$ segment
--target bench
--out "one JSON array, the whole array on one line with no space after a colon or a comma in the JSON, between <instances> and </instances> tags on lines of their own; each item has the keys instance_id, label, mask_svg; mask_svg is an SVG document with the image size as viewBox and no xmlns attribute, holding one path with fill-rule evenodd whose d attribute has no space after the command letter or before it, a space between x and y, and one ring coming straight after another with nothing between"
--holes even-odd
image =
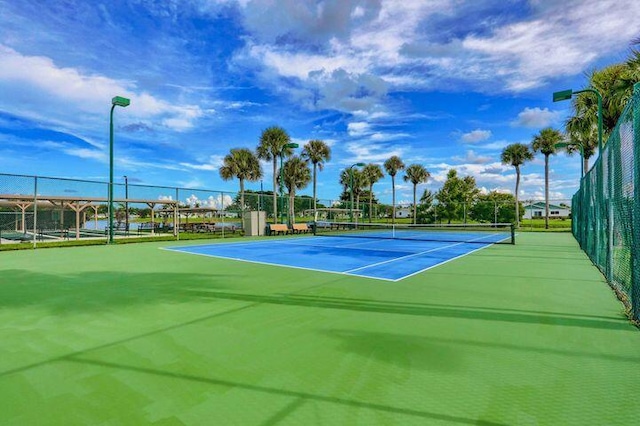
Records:
<instances>
[{"instance_id":1,"label":"bench","mask_svg":"<svg viewBox=\"0 0 640 426\"><path fill-rule=\"evenodd\" d=\"M286 224L268 224L269 230L269 235L287 234L289 233L289 229Z\"/></svg>"},{"instance_id":2,"label":"bench","mask_svg":"<svg viewBox=\"0 0 640 426\"><path fill-rule=\"evenodd\" d=\"M304 233L308 233L310 230L309 226L305 223L293 223L291 229L292 233L297 234Z\"/></svg>"},{"instance_id":3,"label":"bench","mask_svg":"<svg viewBox=\"0 0 640 426\"><path fill-rule=\"evenodd\" d=\"M149 233L154 232L154 233L159 230L159 224L155 223L148 222L144 222L139 224L137 230L138 234L149 232Z\"/></svg>"}]
</instances>

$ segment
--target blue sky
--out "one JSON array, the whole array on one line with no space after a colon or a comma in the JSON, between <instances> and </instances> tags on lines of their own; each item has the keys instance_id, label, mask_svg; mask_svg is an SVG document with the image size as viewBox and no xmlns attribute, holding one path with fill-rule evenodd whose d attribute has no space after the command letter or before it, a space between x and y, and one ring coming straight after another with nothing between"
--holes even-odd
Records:
<instances>
[{"instance_id":1,"label":"blue sky","mask_svg":"<svg viewBox=\"0 0 640 426\"><path fill-rule=\"evenodd\" d=\"M333 157L319 176L318 197L335 200L340 192L339 171L357 162L381 163L392 155L399 155L406 164L423 163L433 178L420 188L439 189L450 167L475 178L482 189L514 192L515 170L499 163L500 150L512 142L528 143L543 126L559 127L570 112L570 103L551 103L552 91L585 87L587 71L626 59L630 41L639 36L640 0L323 0L174 0L58 1L0 0L0 172L108 181L108 121L111 97L119 95L131 98L130 107L116 109L115 176L127 175L135 183L233 191L238 189L237 181L222 181L217 170L231 147L256 147L262 130L273 125L283 126L300 146L312 139L322 139L332 147ZM569 199L579 184L580 159L561 154L551 159L551 199ZM520 198L541 198L544 192L542 156L524 166ZM373 188L384 203L391 201L391 179L387 176ZM411 186L399 181L397 200L411 202ZM271 166L263 163L265 189L271 189ZM259 189L261 183L248 183L248 189ZM311 194L311 185L301 193Z\"/></svg>"}]
</instances>

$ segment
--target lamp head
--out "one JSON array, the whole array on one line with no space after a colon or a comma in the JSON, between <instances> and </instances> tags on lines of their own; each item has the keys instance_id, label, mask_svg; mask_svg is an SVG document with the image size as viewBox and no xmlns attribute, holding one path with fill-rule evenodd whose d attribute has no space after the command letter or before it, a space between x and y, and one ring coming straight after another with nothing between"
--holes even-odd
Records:
<instances>
[{"instance_id":1,"label":"lamp head","mask_svg":"<svg viewBox=\"0 0 640 426\"><path fill-rule=\"evenodd\" d=\"M126 107L130 105L130 99L119 96L114 96L116 97L112 98L112 105L117 106Z\"/></svg>"},{"instance_id":2,"label":"lamp head","mask_svg":"<svg viewBox=\"0 0 640 426\"><path fill-rule=\"evenodd\" d=\"M555 102L567 100L571 99L573 93L572 89L568 89L568 90L559 91L553 93L553 102Z\"/></svg>"}]
</instances>

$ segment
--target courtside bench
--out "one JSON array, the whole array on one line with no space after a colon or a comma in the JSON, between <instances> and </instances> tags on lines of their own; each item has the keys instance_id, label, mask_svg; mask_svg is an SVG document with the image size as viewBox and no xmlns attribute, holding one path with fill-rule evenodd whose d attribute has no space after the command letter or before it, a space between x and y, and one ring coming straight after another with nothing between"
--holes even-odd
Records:
<instances>
[{"instance_id":1,"label":"courtside bench","mask_svg":"<svg viewBox=\"0 0 640 426\"><path fill-rule=\"evenodd\" d=\"M307 223L295 223L293 224L292 225L291 232L295 234L306 233L310 232L310 229Z\"/></svg>"},{"instance_id":2,"label":"courtside bench","mask_svg":"<svg viewBox=\"0 0 640 426\"><path fill-rule=\"evenodd\" d=\"M286 224L268 224L269 234L270 235L287 234L289 233L289 229Z\"/></svg>"}]
</instances>

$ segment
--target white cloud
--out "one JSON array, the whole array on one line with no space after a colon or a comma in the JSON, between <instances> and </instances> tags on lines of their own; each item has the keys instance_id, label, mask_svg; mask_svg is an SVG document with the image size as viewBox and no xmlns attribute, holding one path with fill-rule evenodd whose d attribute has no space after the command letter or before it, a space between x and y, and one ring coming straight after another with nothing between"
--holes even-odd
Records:
<instances>
[{"instance_id":1,"label":"white cloud","mask_svg":"<svg viewBox=\"0 0 640 426\"><path fill-rule=\"evenodd\" d=\"M371 132L370 128L370 124L366 122L350 122L347 126L347 130L350 136L355 137L359 137L370 133Z\"/></svg>"},{"instance_id":2,"label":"white cloud","mask_svg":"<svg viewBox=\"0 0 640 426\"><path fill-rule=\"evenodd\" d=\"M58 66L49 57L24 55L6 46L0 44L0 61L3 65L0 69L0 87L5 95L0 102L6 102L13 98L19 98L23 109L20 113L27 117L52 121L65 117L64 113L75 111L91 114L95 121L104 121L105 110L109 108L113 96L120 95L131 99L131 105L117 115L119 120L133 119L138 120L156 120L162 125L174 130L181 131L192 127L195 120L204 114L198 105L175 105L138 89L133 82L115 80L101 75L84 73L78 69ZM79 123L73 123L73 127L77 127Z\"/></svg>"},{"instance_id":3,"label":"white cloud","mask_svg":"<svg viewBox=\"0 0 640 426\"><path fill-rule=\"evenodd\" d=\"M476 129L470 132L462 134L461 139L463 142L473 144L479 142L484 141L490 138L493 133L489 130Z\"/></svg>"},{"instance_id":4,"label":"white cloud","mask_svg":"<svg viewBox=\"0 0 640 426\"><path fill-rule=\"evenodd\" d=\"M370 163L381 163L395 155L400 157L404 154L404 150L398 146L391 147L382 144L370 143L364 144L360 142L351 142L346 144L346 150L351 155L343 160L343 164L351 164L361 162Z\"/></svg>"},{"instance_id":5,"label":"white cloud","mask_svg":"<svg viewBox=\"0 0 640 426\"><path fill-rule=\"evenodd\" d=\"M288 0L279 2L247 2L243 10L246 26L250 34L245 50L236 57L237 61L252 60L274 86L306 99L309 104L325 98L324 105L340 105L340 109L355 111L356 106L336 102L336 94L330 95L333 84L341 92L345 77L334 74L341 71L355 79L359 76L376 77L395 89L414 88L428 89L445 86L472 85L482 90L519 92L539 87L552 78L578 74L602 57L637 36L636 20L640 13L640 2L633 0L602 0L596 1L568 0L560 2L531 2L528 16L470 21L468 7L455 0L421 1L376 1L364 3L356 0L346 0L339 2L307 2ZM432 23L446 18L449 34L460 34L456 37L443 37L441 28ZM299 80L292 86L283 88L280 76ZM386 89L371 95L378 100L383 100ZM475 12L482 14L483 4L474 2Z\"/></svg>"},{"instance_id":6,"label":"white cloud","mask_svg":"<svg viewBox=\"0 0 640 426\"><path fill-rule=\"evenodd\" d=\"M549 126L560 118L560 111L551 111L547 108L542 109L537 107L533 108L526 107L524 110L519 113L517 119L512 124L516 126L531 128L541 128Z\"/></svg>"},{"instance_id":7,"label":"white cloud","mask_svg":"<svg viewBox=\"0 0 640 426\"><path fill-rule=\"evenodd\" d=\"M473 150L468 150L465 156L463 157L456 156L452 158L455 161L459 161L463 163L481 164L485 164L489 163L495 159L488 156L480 156L476 154Z\"/></svg>"},{"instance_id":8,"label":"white cloud","mask_svg":"<svg viewBox=\"0 0 640 426\"><path fill-rule=\"evenodd\" d=\"M198 164L183 162L179 163L180 165L189 169L196 170L212 171L217 170L222 165L224 156L218 155L212 155L206 162Z\"/></svg>"}]
</instances>

